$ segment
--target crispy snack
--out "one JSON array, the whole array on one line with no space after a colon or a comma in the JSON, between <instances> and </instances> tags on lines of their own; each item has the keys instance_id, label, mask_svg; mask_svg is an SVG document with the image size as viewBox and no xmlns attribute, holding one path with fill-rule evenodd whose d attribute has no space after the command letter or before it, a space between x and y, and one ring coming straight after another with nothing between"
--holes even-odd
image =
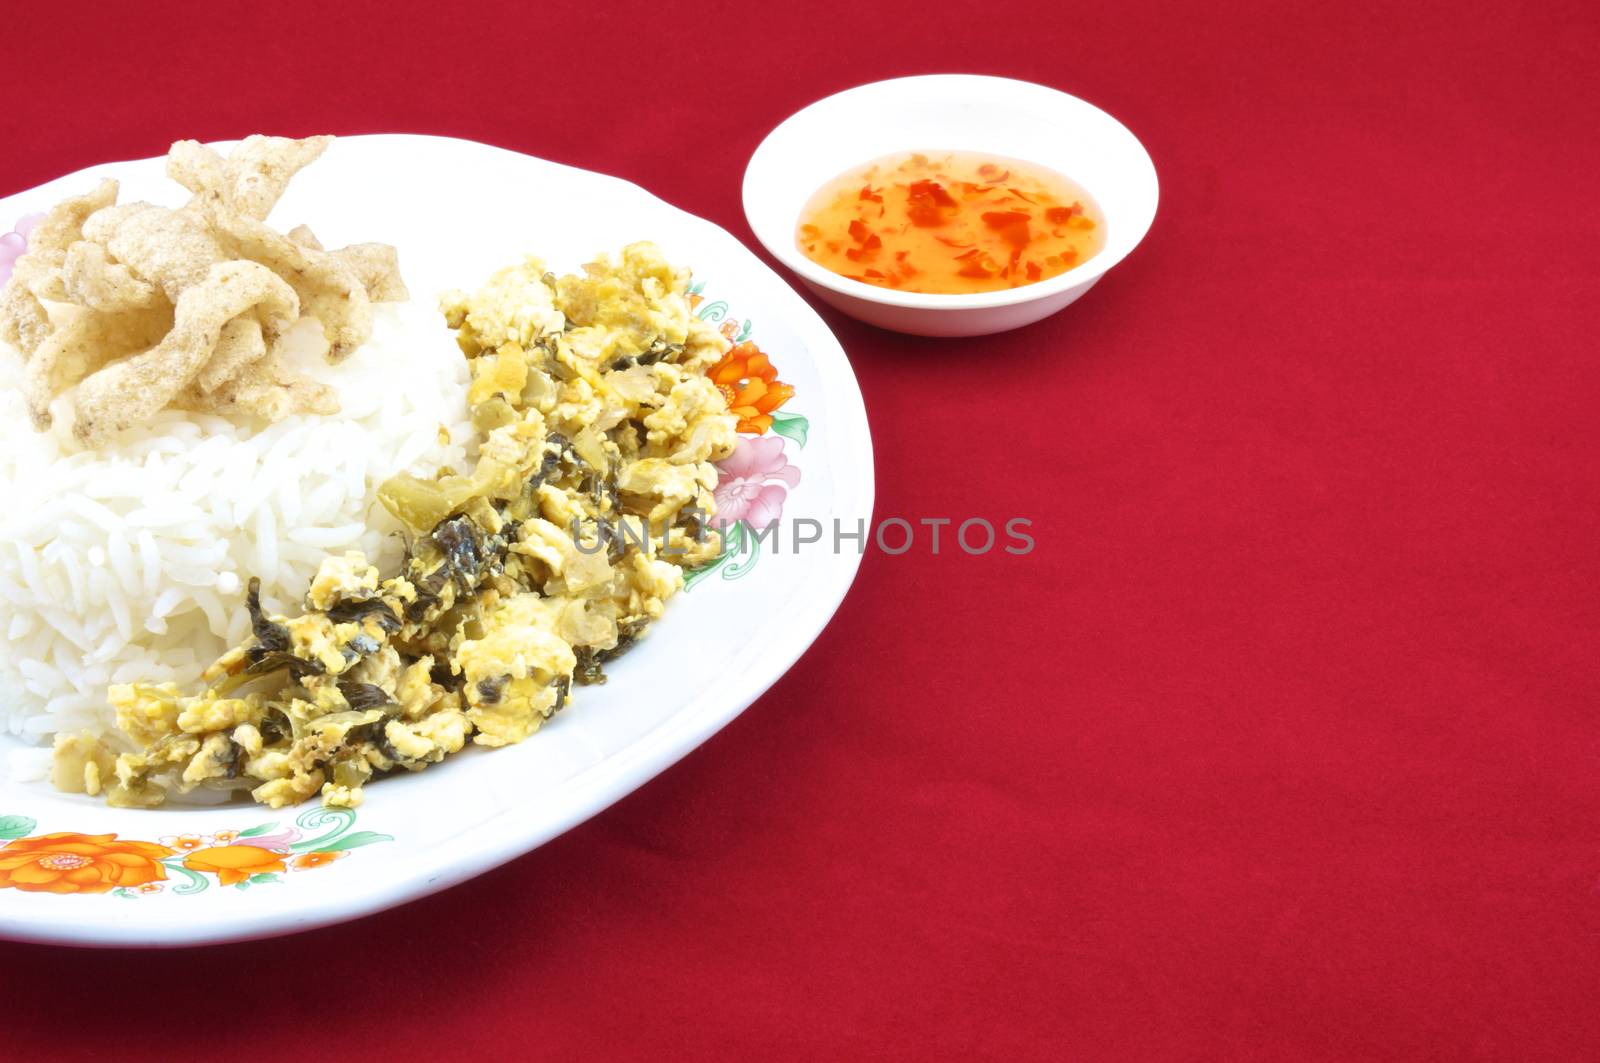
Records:
<instances>
[{"instance_id":1,"label":"crispy snack","mask_svg":"<svg viewBox=\"0 0 1600 1063\"><path fill-rule=\"evenodd\" d=\"M169 153L168 176L193 192L197 200L219 195L240 215L258 220L264 220L280 198L295 174L321 156L334 138L328 135L296 140L287 138L253 135L244 139L225 160L208 146L192 140L175 142Z\"/></svg>"},{"instance_id":2,"label":"crispy snack","mask_svg":"<svg viewBox=\"0 0 1600 1063\"><path fill-rule=\"evenodd\" d=\"M368 340L372 330L372 302L407 299L395 251L385 244L362 244L327 252L305 225L282 235L264 222L294 175L324 152L332 137L293 139L252 135L225 158L193 140L172 145L167 174L194 194L188 204L176 209L140 202L117 204L118 184L105 180L92 192L59 203L32 233L29 252L17 261L11 280L0 292L0 338L18 347L28 362L23 382L31 421L41 431L52 424L51 405L62 394L72 391L73 433L85 446L96 446L170 405L196 411L247 414L271 421L296 413L332 414L339 409L334 392L291 368L277 343L300 314L316 320L326 338L328 359L339 360Z\"/></svg>"},{"instance_id":3,"label":"crispy snack","mask_svg":"<svg viewBox=\"0 0 1600 1063\"><path fill-rule=\"evenodd\" d=\"M300 141L258 136L245 139L226 161L207 147L192 141L178 142L169 156L168 175L195 194L188 207L206 218L212 230L238 255L271 267L294 286L305 313L322 322L332 361L339 361L371 337L373 299L405 299L407 291L398 279L397 260L391 247L386 257L373 250L384 245L359 245L339 251L326 251L304 225L287 235L270 228L263 220L295 172L318 157L332 140L331 136ZM368 278L383 295L369 293Z\"/></svg>"},{"instance_id":4,"label":"crispy snack","mask_svg":"<svg viewBox=\"0 0 1600 1063\"><path fill-rule=\"evenodd\" d=\"M180 408L203 413L244 413L272 422L295 413L325 416L339 412L339 403L332 389L288 367L275 351L246 366L211 392L202 391L198 382L177 397L174 404Z\"/></svg>"},{"instance_id":5,"label":"crispy snack","mask_svg":"<svg viewBox=\"0 0 1600 1063\"><path fill-rule=\"evenodd\" d=\"M260 321L255 317L241 316L229 321L222 327L218 341L209 359L196 376L195 383L201 393L209 395L219 389L242 370L266 356L267 346Z\"/></svg>"},{"instance_id":6,"label":"crispy snack","mask_svg":"<svg viewBox=\"0 0 1600 1063\"><path fill-rule=\"evenodd\" d=\"M81 239L68 249L61 268L62 285L68 300L96 311L114 313L122 311L150 309L161 305L165 298L163 293L124 264L113 260L104 246Z\"/></svg>"},{"instance_id":7,"label":"crispy snack","mask_svg":"<svg viewBox=\"0 0 1600 1063\"><path fill-rule=\"evenodd\" d=\"M318 250L324 250L323 246L308 225L301 224L287 233L288 238L301 246Z\"/></svg>"},{"instance_id":8,"label":"crispy snack","mask_svg":"<svg viewBox=\"0 0 1600 1063\"><path fill-rule=\"evenodd\" d=\"M16 346L26 356L31 356L50 332L50 320L41 298L64 298L60 272L70 245L82 237L82 227L89 216L115 201L119 188L117 181L105 180L91 193L63 201L51 210L30 235L29 252L17 260L10 280L0 294L0 338Z\"/></svg>"},{"instance_id":9,"label":"crispy snack","mask_svg":"<svg viewBox=\"0 0 1600 1063\"><path fill-rule=\"evenodd\" d=\"M302 246L262 222L233 211L220 197L201 200L200 208L214 228L242 257L263 264L287 279L295 289L305 313L318 319L329 342L328 360L339 361L369 339L372 327L371 301L360 278L333 253Z\"/></svg>"},{"instance_id":10,"label":"crispy snack","mask_svg":"<svg viewBox=\"0 0 1600 1063\"><path fill-rule=\"evenodd\" d=\"M77 386L75 436L87 446L98 446L111 436L165 408L202 369L219 344L225 327L241 315L254 314L263 332L275 336L296 319L300 305L291 286L264 266L245 260L213 265L204 281L185 290L176 304L174 327L157 346L119 360L91 374Z\"/></svg>"},{"instance_id":11,"label":"crispy snack","mask_svg":"<svg viewBox=\"0 0 1600 1063\"><path fill-rule=\"evenodd\" d=\"M128 203L100 210L84 226L84 239L101 243L114 260L124 263L139 276L160 287L168 300L174 304L184 290L200 281L213 266L230 258L200 216L189 210L175 210L146 203Z\"/></svg>"},{"instance_id":12,"label":"crispy snack","mask_svg":"<svg viewBox=\"0 0 1600 1063\"><path fill-rule=\"evenodd\" d=\"M169 305L146 310L118 313L106 313L81 307L67 307L62 313L62 324L46 338L26 365L24 390L31 421L36 429L43 430L51 423L49 406L53 397L78 384L107 365L159 342L172 326L174 313Z\"/></svg>"},{"instance_id":13,"label":"crispy snack","mask_svg":"<svg viewBox=\"0 0 1600 1063\"><path fill-rule=\"evenodd\" d=\"M377 302L403 301L410 297L399 271L398 254L394 246L378 243L365 243L347 246L332 253L334 257L352 271L362 284L371 300Z\"/></svg>"}]
</instances>

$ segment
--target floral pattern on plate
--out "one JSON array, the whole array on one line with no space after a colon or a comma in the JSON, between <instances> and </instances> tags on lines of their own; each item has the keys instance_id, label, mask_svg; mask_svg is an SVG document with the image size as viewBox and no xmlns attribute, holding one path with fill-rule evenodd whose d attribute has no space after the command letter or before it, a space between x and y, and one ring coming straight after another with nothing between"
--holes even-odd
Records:
<instances>
[{"instance_id":1,"label":"floral pattern on plate","mask_svg":"<svg viewBox=\"0 0 1600 1063\"><path fill-rule=\"evenodd\" d=\"M49 833L35 836L36 820L22 816L0 816L0 888L65 895L109 894L130 899L171 889L174 895L187 896L205 891L214 883L239 889L281 882L283 873L319 869L348 856L353 849L393 839L391 835L352 830L357 814L347 809L315 807L300 814L292 826L281 828L276 820L239 831L231 828L200 834L162 835L158 842L118 838L117 834Z\"/></svg>"},{"instance_id":2,"label":"floral pattern on plate","mask_svg":"<svg viewBox=\"0 0 1600 1063\"><path fill-rule=\"evenodd\" d=\"M726 301L704 302L700 283L690 288L691 303L704 321L721 322L720 331L734 346L707 371L738 418L739 439L733 454L717 464L719 480L714 492L718 507L717 522L723 533L723 550L716 559L686 574L686 590L716 571L726 580L746 576L758 560L762 543L760 534L780 520L787 493L798 486L802 474L785 453L786 440L803 449L810 428L807 417L781 409L795 393L795 388L781 381L770 357L751 340L752 322L730 318Z\"/></svg>"}]
</instances>

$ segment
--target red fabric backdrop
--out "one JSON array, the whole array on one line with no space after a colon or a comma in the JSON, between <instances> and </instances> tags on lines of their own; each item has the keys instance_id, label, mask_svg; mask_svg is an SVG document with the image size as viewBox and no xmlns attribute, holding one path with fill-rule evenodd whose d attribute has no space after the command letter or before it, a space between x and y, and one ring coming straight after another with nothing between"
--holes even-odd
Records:
<instances>
[{"instance_id":1,"label":"red fabric backdrop","mask_svg":"<svg viewBox=\"0 0 1600 1063\"><path fill-rule=\"evenodd\" d=\"M1109 109L1145 140L1162 178L1163 204L1148 241L1083 302L1035 328L973 342L936 342L884 334L823 311L852 357L873 419L881 516L1032 517L1039 548L1027 558L871 554L835 622L783 682L701 751L590 824L479 880L384 915L290 939L156 955L0 945L0 1058L167 1059L190 1054L432 1056L523 1050L567 1058L734 1055L785 1058L1595 1058L1600 1051L1600 746L1595 725L1600 368L1595 363L1597 19L1591 4L1177 4L873 2L823 5L317 4L275 16L243 3L185 15L164 4L12 6L0 24L0 184L7 193L96 161L158 154L176 137L412 131L466 136L629 178L749 240L737 193L745 159L772 124L822 94L881 77L946 70L1000 73L1057 85Z\"/></svg>"}]
</instances>

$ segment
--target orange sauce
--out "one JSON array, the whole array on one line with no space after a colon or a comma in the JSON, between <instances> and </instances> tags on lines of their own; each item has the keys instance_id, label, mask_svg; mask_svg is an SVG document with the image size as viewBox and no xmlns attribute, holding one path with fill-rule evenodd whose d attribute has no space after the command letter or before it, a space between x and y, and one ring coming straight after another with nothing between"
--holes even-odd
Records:
<instances>
[{"instance_id":1,"label":"orange sauce","mask_svg":"<svg viewBox=\"0 0 1600 1063\"><path fill-rule=\"evenodd\" d=\"M1054 171L1027 162L968 153L904 153L875 160L827 183L813 195L802 212L796 238L799 248L809 259L842 276L878 286L922 293L976 293L1020 287L1063 273L1096 254L1104 245L1104 218L1097 205L1080 186Z\"/></svg>"}]
</instances>

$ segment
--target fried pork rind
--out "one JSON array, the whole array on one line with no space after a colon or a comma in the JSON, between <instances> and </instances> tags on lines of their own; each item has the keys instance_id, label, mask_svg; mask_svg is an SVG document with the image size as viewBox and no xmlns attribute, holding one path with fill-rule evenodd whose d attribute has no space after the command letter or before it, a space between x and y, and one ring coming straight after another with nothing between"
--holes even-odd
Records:
<instances>
[{"instance_id":1,"label":"fried pork rind","mask_svg":"<svg viewBox=\"0 0 1600 1063\"><path fill-rule=\"evenodd\" d=\"M61 269L63 288L68 300L94 310L110 313L121 311L152 309L166 301L164 294L124 264L113 260L101 244L81 240L70 246Z\"/></svg>"},{"instance_id":2,"label":"fried pork rind","mask_svg":"<svg viewBox=\"0 0 1600 1063\"><path fill-rule=\"evenodd\" d=\"M223 326L216 346L210 358L196 376L195 383L202 394L212 394L246 367L266 356L267 348L260 321L250 315L233 318Z\"/></svg>"},{"instance_id":3,"label":"fried pork rind","mask_svg":"<svg viewBox=\"0 0 1600 1063\"><path fill-rule=\"evenodd\" d=\"M11 278L0 293L0 338L14 345L27 357L31 356L50 332L50 319L41 299L64 299L60 272L70 245L82 238L83 223L94 213L115 201L120 186L113 180L104 180L90 193L68 199L56 205L34 229L29 238L29 251L16 261Z\"/></svg>"},{"instance_id":4,"label":"fried pork rind","mask_svg":"<svg viewBox=\"0 0 1600 1063\"><path fill-rule=\"evenodd\" d=\"M312 138L302 141L259 136L245 139L225 161L208 147L191 141L175 143L168 165L168 175L195 194L189 206L202 214L235 254L270 267L293 284L305 314L318 318L326 334L329 360L339 361L370 338L372 325L371 297L361 269L375 273L375 280L384 281L398 270L379 261L376 270L370 270L375 257L366 244L341 252L326 252L307 228L286 236L263 222L295 172L322 154L331 138ZM392 298L397 285L384 282L383 289ZM398 285L399 298L405 298L403 285Z\"/></svg>"},{"instance_id":5,"label":"fried pork rind","mask_svg":"<svg viewBox=\"0 0 1600 1063\"><path fill-rule=\"evenodd\" d=\"M0 292L0 338L18 347L27 361L23 383L31 422L42 431L52 423L51 405L63 392L73 392L74 436L90 447L170 406L201 412L243 413L273 421L294 413L337 413L336 393L292 367L279 339L300 314L323 333L328 360L335 362L368 340L372 327L372 302L408 298L392 246L361 244L328 252L305 225L281 234L264 223L294 175L324 152L332 137L303 139L252 136L239 143L226 158L194 140L175 143L168 157L167 174L194 194L188 204L176 209L139 202L118 205L115 180L56 206L31 234L29 253L18 259L10 282Z\"/></svg>"},{"instance_id":6,"label":"fried pork rind","mask_svg":"<svg viewBox=\"0 0 1600 1063\"><path fill-rule=\"evenodd\" d=\"M241 316L226 325L210 362L200 371L195 380L174 402L180 408L206 413L246 413L272 422L294 413L328 415L339 412L337 397L332 389L309 378L288 365L284 354L288 336L273 337L271 343L249 316Z\"/></svg>"},{"instance_id":7,"label":"fried pork rind","mask_svg":"<svg viewBox=\"0 0 1600 1063\"><path fill-rule=\"evenodd\" d=\"M82 196L67 199L53 208L29 235L29 253L48 254L58 252L63 254L72 243L83 237L83 228L88 218L98 211L114 203L120 187L117 181L106 178L93 191Z\"/></svg>"},{"instance_id":8,"label":"fried pork rind","mask_svg":"<svg viewBox=\"0 0 1600 1063\"><path fill-rule=\"evenodd\" d=\"M400 275L397 250L393 246L379 243L366 243L348 246L332 252L332 256L350 269L362 284L371 300L375 302L403 301L409 298L409 293ZM315 239L306 229L305 235ZM291 239L296 235L291 231Z\"/></svg>"},{"instance_id":9,"label":"fried pork rind","mask_svg":"<svg viewBox=\"0 0 1600 1063\"><path fill-rule=\"evenodd\" d=\"M140 353L118 360L91 374L78 385L73 433L84 445L93 447L166 407L199 372L216 348L229 321L248 312L256 316L264 332L275 335L288 327L297 317L300 303L288 283L263 266L253 262L235 261L212 266L204 281L186 290L177 301L173 328L159 344Z\"/></svg>"},{"instance_id":10,"label":"fried pork rind","mask_svg":"<svg viewBox=\"0 0 1600 1063\"><path fill-rule=\"evenodd\" d=\"M22 264L31 256L24 255L17 263L11 279L0 293L0 339L16 347L26 356L31 355L50 333L50 321L45 308L28 286L28 272Z\"/></svg>"},{"instance_id":11,"label":"fried pork rind","mask_svg":"<svg viewBox=\"0 0 1600 1063\"><path fill-rule=\"evenodd\" d=\"M301 224L287 233L288 238L301 246L317 250L324 250L323 246L308 225Z\"/></svg>"},{"instance_id":12,"label":"fried pork rind","mask_svg":"<svg viewBox=\"0 0 1600 1063\"><path fill-rule=\"evenodd\" d=\"M194 384L174 402L180 408L203 413L245 413L271 422L293 414L333 415L339 411L337 395L332 389L284 365L276 355L270 355L249 365L212 392L203 392Z\"/></svg>"},{"instance_id":13,"label":"fried pork rind","mask_svg":"<svg viewBox=\"0 0 1600 1063\"><path fill-rule=\"evenodd\" d=\"M90 217L84 227L84 237L103 244L113 259L127 265L134 273L161 288L168 300L175 303L184 290L200 281L213 266L230 258L214 235L209 232L202 216L188 209L175 210L146 203L131 203L105 208Z\"/></svg>"},{"instance_id":14,"label":"fried pork rind","mask_svg":"<svg viewBox=\"0 0 1600 1063\"><path fill-rule=\"evenodd\" d=\"M253 135L242 140L225 160L210 148L193 140L176 142L169 153L168 175L200 198L219 194L231 209L248 218L264 220L281 197L294 175L322 155L334 138L328 135L296 140L287 138Z\"/></svg>"},{"instance_id":15,"label":"fried pork rind","mask_svg":"<svg viewBox=\"0 0 1600 1063\"><path fill-rule=\"evenodd\" d=\"M260 221L235 212L220 198L202 198L199 207L207 216L213 228L240 257L262 264L289 280L301 301L302 312L320 321L329 345L328 360L340 361L370 338L373 320L371 300L363 283L353 270L333 253L302 246Z\"/></svg>"},{"instance_id":16,"label":"fried pork rind","mask_svg":"<svg viewBox=\"0 0 1600 1063\"><path fill-rule=\"evenodd\" d=\"M132 312L107 313L73 305L61 310L62 322L35 351L25 367L24 391L31 422L41 432L53 423L49 407L52 399L118 359L149 348L169 332L173 323L172 307L166 305Z\"/></svg>"}]
</instances>

